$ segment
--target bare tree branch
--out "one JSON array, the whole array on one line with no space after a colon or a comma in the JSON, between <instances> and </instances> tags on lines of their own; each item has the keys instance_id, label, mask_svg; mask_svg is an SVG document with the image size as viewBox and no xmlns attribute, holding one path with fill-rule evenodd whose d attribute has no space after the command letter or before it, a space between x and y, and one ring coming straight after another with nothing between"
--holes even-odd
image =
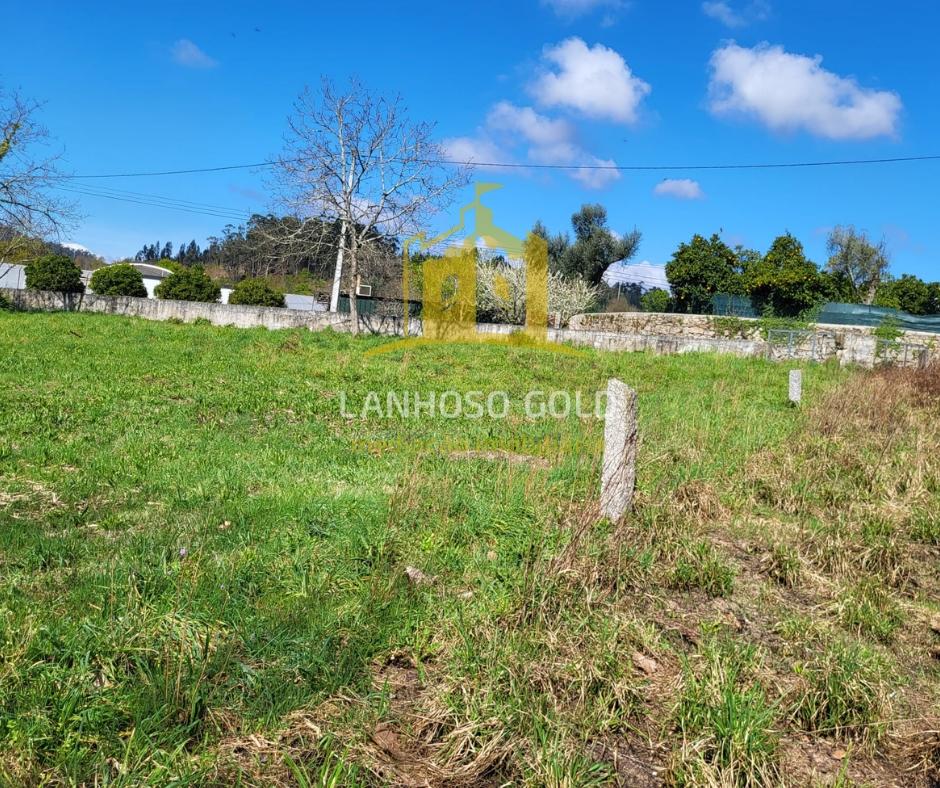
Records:
<instances>
[{"instance_id":1,"label":"bare tree branch","mask_svg":"<svg viewBox=\"0 0 940 788\"><path fill-rule=\"evenodd\" d=\"M340 92L325 78L318 93L307 88L296 102L285 141L285 151L278 161L277 175L281 200L302 220L316 219L319 228L330 227L335 220L341 222L341 251L347 255L351 315L354 331L359 330L355 290L358 277L366 260L373 271L383 257L370 250L379 240L415 233L437 211L446 206L455 190L467 182L467 171L442 164L445 155L433 136L434 124L410 122L401 98L376 95L354 79ZM338 283L342 272L338 263L334 279Z\"/></svg>"},{"instance_id":2,"label":"bare tree branch","mask_svg":"<svg viewBox=\"0 0 940 788\"><path fill-rule=\"evenodd\" d=\"M42 149L48 145L48 131L34 119L40 105L25 101L15 93L6 93L0 87L0 272L15 262L24 262L40 254L43 240L61 240L63 234L77 218L74 205L51 194L62 178L59 170L60 156L55 154L44 155Z\"/></svg>"}]
</instances>

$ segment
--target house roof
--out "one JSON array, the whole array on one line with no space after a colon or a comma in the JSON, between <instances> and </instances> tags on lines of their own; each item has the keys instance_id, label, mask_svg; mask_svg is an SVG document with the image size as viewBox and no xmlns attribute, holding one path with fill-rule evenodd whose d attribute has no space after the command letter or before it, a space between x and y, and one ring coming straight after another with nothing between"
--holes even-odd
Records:
<instances>
[{"instance_id":1,"label":"house roof","mask_svg":"<svg viewBox=\"0 0 940 788\"><path fill-rule=\"evenodd\" d=\"M141 272L142 276L149 278L162 280L174 272L166 268L147 263L133 262L131 265Z\"/></svg>"}]
</instances>

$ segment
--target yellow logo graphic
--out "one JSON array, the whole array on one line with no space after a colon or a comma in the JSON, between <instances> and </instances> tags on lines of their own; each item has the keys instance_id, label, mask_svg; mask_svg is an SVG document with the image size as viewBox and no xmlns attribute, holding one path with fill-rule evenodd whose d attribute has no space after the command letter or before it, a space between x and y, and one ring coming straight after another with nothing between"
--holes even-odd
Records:
<instances>
[{"instance_id":1,"label":"yellow logo graphic","mask_svg":"<svg viewBox=\"0 0 940 788\"><path fill-rule=\"evenodd\" d=\"M424 233L409 238L403 246L403 329L404 339L372 349L365 355L373 355L421 345L456 342L479 342L530 346L567 354L578 354L574 349L548 341L548 257L546 240L531 233L523 240L496 226L492 209L481 202L481 195L502 187L495 183L477 183L474 200L461 208L458 224L430 240ZM508 258L522 261L525 267L525 324L523 329L508 335L480 330L477 325L477 249L480 244L505 253ZM460 244L449 246L442 257L428 257L421 265L421 337L411 337L409 298L413 265L411 260L412 246L423 252L435 248L467 230L467 215L474 213L473 227ZM497 276L494 288L497 296L503 299L510 298L510 285L504 277Z\"/></svg>"}]
</instances>

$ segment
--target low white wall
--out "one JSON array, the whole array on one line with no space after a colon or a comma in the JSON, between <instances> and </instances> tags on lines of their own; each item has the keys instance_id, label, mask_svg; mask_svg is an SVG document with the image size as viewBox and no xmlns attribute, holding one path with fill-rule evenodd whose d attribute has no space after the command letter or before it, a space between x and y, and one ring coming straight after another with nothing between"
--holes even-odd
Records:
<instances>
[{"instance_id":1,"label":"low white wall","mask_svg":"<svg viewBox=\"0 0 940 788\"><path fill-rule=\"evenodd\" d=\"M271 307L240 306L217 303L206 303L117 296L103 296L92 294L64 294L3 288L0 292L19 308L41 310L64 310L116 314L161 321L176 319L191 323L200 317L216 325L229 325L243 328L261 326L273 329L286 328L306 328L317 330L331 326L340 330L348 328L349 316L331 313L305 311Z\"/></svg>"},{"instance_id":2,"label":"low white wall","mask_svg":"<svg viewBox=\"0 0 940 788\"><path fill-rule=\"evenodd\" d=\"M567 329L547 329L548 340L612 351L648 351L660 354L712 352L780 360L816 360L837 359L839 363L873 367L880 361L877 340L868 328L848 326L820 326L814 342L806 338L797 347L789 348L773 345L748 330L746 338L723 337L705 332L707 317L670 315L667 320L651 320L606 318L594 321L591 316L576 316ZM187 322L204 319L215 325L246 328L262 326L271 329L305 328L311 330L331 329L348 332L351 328L350 315L317 311L125 297L98 296L90 293L70 295L0 287L0 293L20 308L28 310L64 310L126 315L152 320L180 320ZM401 318L364 315L359 318L360 331L377 334L402 335ZM926 361L940 361L936 335L908 335L903 340L928 348ZM508 335L523 330L517 325L478 324L478 333ZM421 336L421 320L409 320L410 334ZM644 326L648 331L610 330L614 326L637 329ZM691 331L683 331L683 317L690 317ZM912 365L919 359L891 359ZM600 324L609 330L594 328L591 324Z\"/></svg>"}]
</instances>

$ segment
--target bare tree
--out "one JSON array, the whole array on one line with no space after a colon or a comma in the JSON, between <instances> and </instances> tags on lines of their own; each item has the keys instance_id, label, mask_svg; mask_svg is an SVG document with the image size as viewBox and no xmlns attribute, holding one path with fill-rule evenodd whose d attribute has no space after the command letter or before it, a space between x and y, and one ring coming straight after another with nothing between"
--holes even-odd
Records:
<instances>
[{"instance_id":1,"label":"bare tree","mask_svg":"<svg viewBox=\"0 0 940 788\"><path fill-rule=\"evenodd\" d=\"M827 241L827 249L830 255L827 267L831 273L843 277L853 288L855 298L869 305L873 302L879 285L888 273L889 261L886 245L883 239L876 243L872 242L864 231L859 231L851 226L846 227L836 226L829 234Z\"/></svg>"},{"instance_id":2,"label":"bare tree","mask_svg":"<svg viewBox=\"0 0 940 788\"><path fill-rule=\"evenodd\" d=\"M467 182L467 172L443 165L443 150L433 137L433 124L411 122L400 97L386 97L372 92L354 79L340 92L325 78L318 93L307 88L296 102L278 169L283 197L298 217L318 218L322 227L337 219L340 223L340 236L330 309L336 312L344 265L348 266L348 277L352 330L358 333L357 283L364 249L384 238L416 232L431 214L448 203L455 189Z\"/></svg>"},{"instance_id":3,"label":"bare tree","mask_svg":"<svg viewBox=\"0 0 940 788\"><path fill-rule=\"evenodd\" d=\"M15 93L6 93L0 88L0 274L9 265L41 253L41 240L59 240L63 232L75 220L74 205L50 193L60 182L58 154L45 154L42 149L48 144L48 131L34 119L39 105L22 99Z\"/></svg>"}]
</instances>

